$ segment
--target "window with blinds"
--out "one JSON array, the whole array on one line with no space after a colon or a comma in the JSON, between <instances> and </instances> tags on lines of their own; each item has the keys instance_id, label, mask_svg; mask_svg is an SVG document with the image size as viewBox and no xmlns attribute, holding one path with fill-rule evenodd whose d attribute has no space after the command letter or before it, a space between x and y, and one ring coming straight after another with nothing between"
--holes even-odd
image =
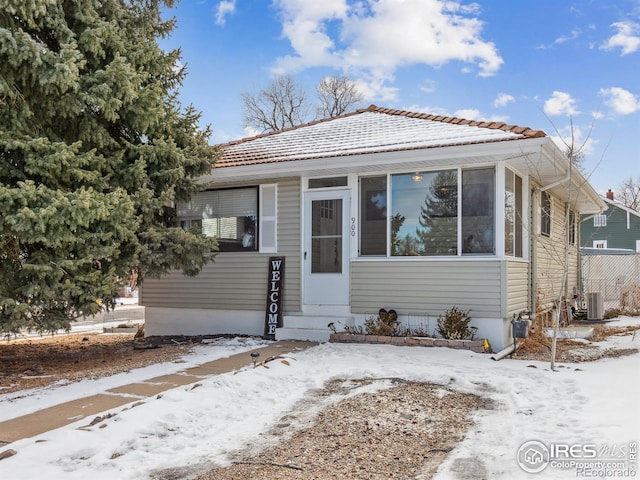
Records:
<instances>
[{"instance_id":1,"label":"window with blinds","mask_svg":"<svg viewBox=\"0 0 640 480\"><path fill-rule=\"evenodd\" d=\"M186 229L193 228L208 236L217 238L219 251L256 251L258 246L257 239L258 207L258 187L203 191L194 195L189 203L181 203L177 205L177 213L182 227Z\"/></svg>"}]
</instances>

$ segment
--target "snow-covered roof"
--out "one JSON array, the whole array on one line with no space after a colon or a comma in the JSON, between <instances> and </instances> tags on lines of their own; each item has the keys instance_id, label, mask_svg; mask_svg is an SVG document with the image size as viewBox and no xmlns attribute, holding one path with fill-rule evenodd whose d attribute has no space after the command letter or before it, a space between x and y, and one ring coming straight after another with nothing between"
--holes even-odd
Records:
<instances>
[{"instance_id":1,"label":"snow-covered roof","mask_svg":"<svg viewBox=\"0 0 640 480\"><path fill-rule=\"evenodd\" d=\"M640 211L638 211L628 207L622 203L616 200L613 200L603 195L601 195L602 200L603 200L608 204L612 206L616 207L626 212L639 218L640 218Z\"/></svg>"},{"instance_id":2,"label":"snow-covered roof","mask_svg":"<svg viewBox=\"0 0 640 480\"><path fill-rule=\"evenodd\" d=\"M304 125L240 140L221 145L221 157L216 164L216 168L282 162L318 158L323 158L462 145L476 144L542 137L547 136L543 131L496 122L483 122L383 108L373 106L337 117L309 123Z\"/></svg>"}]
</instances>

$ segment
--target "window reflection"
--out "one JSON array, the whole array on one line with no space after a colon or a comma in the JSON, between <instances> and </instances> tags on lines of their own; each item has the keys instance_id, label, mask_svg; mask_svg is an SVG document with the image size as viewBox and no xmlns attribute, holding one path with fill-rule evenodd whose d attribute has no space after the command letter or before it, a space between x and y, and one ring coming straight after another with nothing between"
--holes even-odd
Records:
<instances>
[{"instance_id":1,"label":"window reflection","mask_svg":"<svg viewBox=\"0 0 640 480\"><path fill-rule=\"evenodd\" d=\"M360 255L386 255L388 244L391 256L443 256L485 254L495 254L495 233L496 217L495 198L496 192L495 167L468 169L455 169L426 172L415 172L385 176L361 178L360 183ZM515 209L521 211L521 179L517 178ZM386 202L389 191L390 202ZM516 237L519 231L516 223Z\"/></svg>"},{"instance_id":2,"label":"window reflection","mask_svg":"<svg viewBox=\"0 0 640 480\"><path fill-rule=\"evenodd\" d=\"M384 256L387 252L387 177L386 176L361 178L360 183L360 255L373 255Z\"/></svg>"},{"instance_id":3,"label":"window reflection","mask_svg":"<svg viewBox=\"0 0 640 480\"><path fill-rule=\"evenodd\" d=\"M392 185L391 254L397 256L432 255L457 255L457 169L424 173L418 176L414 174L392 175Z\"/></svg>"},{"instance_id":4,"label":"window reflection","mask_svg":"<svg viewBox=\"0 0 640 480\"><path fill-rule=\"evenodd\" d=\"M464 170L462 174L462 254L493 254L495 242L495 210L494 206L495 190L495 172L493 168Z\"/></svg>"}]
</instances>

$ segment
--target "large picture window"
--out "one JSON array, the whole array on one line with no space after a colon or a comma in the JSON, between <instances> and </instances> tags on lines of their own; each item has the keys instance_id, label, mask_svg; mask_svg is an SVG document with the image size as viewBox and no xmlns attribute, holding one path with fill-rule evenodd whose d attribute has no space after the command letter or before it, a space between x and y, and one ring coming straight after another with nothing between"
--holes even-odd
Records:
<instances>
[{"instance_id":1,"label":"large picture window","mask_svg":"<svg viewBox=\"0 0 640 480\"><path fill-rule=\"evenodd\" d=\"M189 203L181 203L177 205L177 213L181 226L186 229L194 227L207 236L217 237L219 251L256 251L258 247L257 235L258 229L258 187L218 190L209 190L195 194Z\"/></svg>"},{"instance_id":2,"label":"large picture window","mask_svg":"<svg viewBox=\"0 0 640 480\"><path fill-rule=\"evenodd\" d=\"M428 172L420 172L361 178L360 183L360 256L386 256L388 251L391 256L453 256L461 254L494 254L495 247L495 168L481 168L465 170L452 169Z\"/></svg>"}]
</instances>

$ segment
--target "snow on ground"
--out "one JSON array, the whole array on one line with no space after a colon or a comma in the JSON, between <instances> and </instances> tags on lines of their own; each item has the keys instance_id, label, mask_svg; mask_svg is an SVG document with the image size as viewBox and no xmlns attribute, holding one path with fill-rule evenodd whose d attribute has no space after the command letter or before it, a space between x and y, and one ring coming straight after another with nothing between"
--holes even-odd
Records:
<instances>
[{"instance_id":1,"label":"snow on ground","mask_svg":"<svg viewBox=\"0 0 640 480\"><path fill-rule=\"evenodd\" d=\"M399 378L441 384L492 399L492 408L475 413L475 424L466 437L449 455L437 474L437 479L468 478L515 479L524 478L581 478L574 467L564 470L549 465L542 474L526 474L516 461L520 445L535 440L550 448L566 445L575 446L571 458L561 452L555 458L584 462L596 448L598 460L616 458L622 453L622 461L628 462L630 445L640 443L640 354L577 364L559 364L556 371L550 371L548 363L506 359L496 362L487 355L443 348L400 347L385 345L323 344L290 354L288 364L276 361L269 364L270 368L252 367L202 380L200 388L180 387L144 401L144 405L124 411L122 407L113 410L117 415L88 430L78 430L87 420L36 437L15 442L1 449L13 448L18 454L0 462L0 477L4 480L32 478L63 479L142 479L164 469L228 463L228 452L264 441L266 432L310 394L333 378ZM232 354L250 346L238 340L199 346L184 364L170 364L133 371L121 378L110 378L44 390L22 398L0 396L0 420L15 417L31 411L85 395ZM640 334L612 337L602 344L602 348L640 348ZM638 324L640 319L623 318L611 325Z\"/></svg>"}]
</instances>

